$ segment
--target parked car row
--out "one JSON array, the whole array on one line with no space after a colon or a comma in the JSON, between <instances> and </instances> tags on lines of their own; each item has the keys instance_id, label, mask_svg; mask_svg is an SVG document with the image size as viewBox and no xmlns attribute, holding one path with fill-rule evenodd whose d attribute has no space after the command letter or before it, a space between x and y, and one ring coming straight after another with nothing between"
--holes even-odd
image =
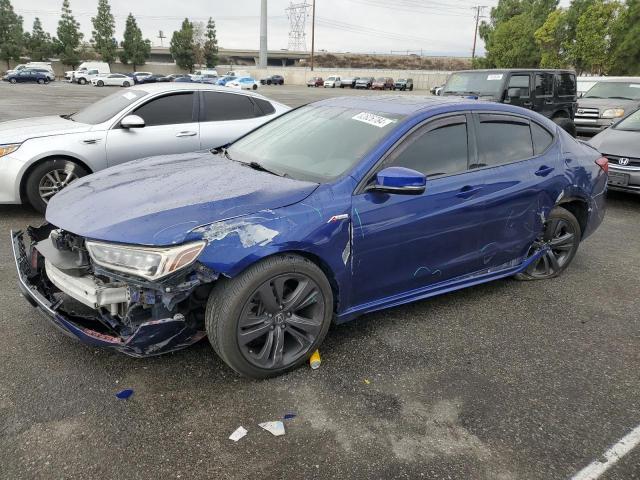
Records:
<instances>
[{"instance_id":1,"label":"parked car row","mask_svg":"<svg viewBox=\"0 0 640 480\"><path fill-rule=\"evenodd\" d=\"M41 68L24 68L5 74L1 79L12 84L21 83L30 83L47 84L56 79L49 70Z\"/></svg>"},{"instance_id":2,"label":"parked car row","mask_svg":"<svg viewBox=\"0 0 640 480\"><path fill-rule=\"evenodd\" d=\"M339 88L368 89L413 91L413 80L410 78L399 79L396 81L389 77L381 77L377 78L371 77L350 77L330 76L325 80L321 77L313 77L307 81L307 87Z\"/></svg>"}]
</instances>

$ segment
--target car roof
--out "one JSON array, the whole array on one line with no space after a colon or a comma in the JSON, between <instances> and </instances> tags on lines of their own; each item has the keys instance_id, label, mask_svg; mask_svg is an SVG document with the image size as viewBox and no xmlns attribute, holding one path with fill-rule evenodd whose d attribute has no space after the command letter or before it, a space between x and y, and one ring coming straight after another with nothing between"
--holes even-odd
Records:
<instances>
[{"instance_id":1,"label":"car roof","mask_svg":"<svg viewBox=\"0 0 640 480\"><path fill-rule=\"evenodd\" d=\"M193 82L162 82L160 83L150 83L139 86L132 87L133 89L146 91L148 94L167 93L174 91L193 91L197 90L223 92L223 93L247 95L262 98L266 98L259 94L251 92L242 92L233 90L226 87L213 85L214 84L204 84ZM273 103L279 103L272 100L268 99L267 100Z\"/></svg>"},{"instance_id":2,"label":"car roof","mask_svg":"<svg viewBox=\"0 0 640 480\"><path fill-rule=\"evenodd\" d=\"M415 96L399 95L381 95L368 97L353 96L328 98L314 103L312 105L348 108L356 110L372 111L411 116L447 105L456 105L465 109L474 110L481 106L493 110L500 110L512 113L521 113L523 109L493 102L485 102L454 97Z\"/></svg>"}]
</instances>

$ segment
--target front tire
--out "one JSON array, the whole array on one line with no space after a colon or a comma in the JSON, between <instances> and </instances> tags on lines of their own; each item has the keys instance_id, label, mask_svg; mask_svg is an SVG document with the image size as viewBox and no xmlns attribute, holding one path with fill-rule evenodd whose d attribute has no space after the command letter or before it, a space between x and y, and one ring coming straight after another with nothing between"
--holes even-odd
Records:
<instances>
[{"instance_id":1,"label":"front tire","mask_svg":"<svg viewBox=\"0 0 640 480\"><path fill-rule=\"evenodd\" d=\"M78 81L79 84L81 85L85 85L87 83L86 79L82 78L81 77Z\"/></svg>"},{"instance_id":2,"label":"front tire","mask_svg":"<svg viewBox=\"0 0 640 480\"><path fill-rule=\"evenodd\" d=\"M69 160L63 159L53 159L42 162L28 175L25 185L25 192L28 200L35 210L41 213L45 212L48 203L51 197L64 188L71 182L89 173L85 168Z\"/></svg>"},{"instance_id":3,"label":"front tire","mask_svg":"<svg viewBox=\"0 0 640 480\"><path fill-rule=\"evenodd\" d=\"M304 363L318 347L326 335L333 315L333 295L329 282L320 268L308 259L292 254L285 254L268 258L254 265L233 279L220 279L211 291L206 310L205 319L208 336L213 348L225 363L242 375L253 378L265 378L281 374Z\"/></svg>"},{"instance_id":4,"label":"front tire","mask_svg":"<svg viewBox=\"0 0 640 480\"><path fill-rule=\"evenodd\" d=\"M44 81L45 80L41 78L37 80L37 83L41 85L45 83Z\"/></svg>"},{"instance_id":5,"label":"front tire","mask_svg":"<svg viewBox=\"0 0 640 480\"><path fill-rule=\"evenodd\" d=\"M126 88L130 86L130 83L128 81L124 81L122 85L122 86Z\"/></svg>"},{"instance_id":6,"label":"front tire","mask_svg":"<svg viewBox=\"0 0 640 480\"><path fill-rule=\"evenodd\" d=\"M104 86L104 82L101 80L100 79L97 83L98 88L99 87L103 87Z\"/></svg>"},{"instance_id":7,"label":"front tire","mask_svg":"<svg viewBox=\"0 0 640 480\"><path fill-rule=\"evenodd\" d=\"M558 206L551 211L545 223L541 236L536 240L537 248L548 248L547 252L529 266L525 272L516 275L517 280L540 280L553 278L559 276L569 265L575 256L581 240L581 226L573 214L567 210Z\"/></svg>"}]
</instances>

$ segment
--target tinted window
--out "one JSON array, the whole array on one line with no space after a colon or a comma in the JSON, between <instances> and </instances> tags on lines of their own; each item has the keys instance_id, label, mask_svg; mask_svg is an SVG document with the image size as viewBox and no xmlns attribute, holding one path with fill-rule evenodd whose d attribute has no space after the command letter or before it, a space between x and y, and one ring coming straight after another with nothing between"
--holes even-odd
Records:
<instances>
[{"instance_id":1,"label":"tinted window","mask_svg":"<svg viewBox=\"0 0 640 480\"><path fill-rule=\"evenodd\" d=\"M134 113L144 119L146 126L153 126L190 123L193 121L193 92L186 92L164 96L153 100L136 109Z\"/></svg>"},{"instance_id":2,"label":"tinted window","mask_svg":"<svg viewBox=\"0 0 640 480\"><path fill-rule=\"evenodd\" d=\"M530 97L530 80L529 75L511 75L508 86L509 89L514 88L520 88L520 97Z\"/></svg>"},{"instance_id":3,"label":"tinted window","mask_svg":"<svg viewBox=\"0 0 640 480\"><path fill-rule=\"evenodd\" d=\"M558 85L557 90L559 96L576 96L576 80L575 75L568 73L562 73L557 75L556 76Z\"/></svg>"},{"instance_id":4,"label":"tinted window","mask_svg":"<svg viewBox=\"0 0 640 480\"><path fill-rule=\"evenodd\" d=\"M592 87L584 96L584 98L609 98L635 100L640 100L640 83L618 82L599 82Z\"/></svg>"},{"instance_id":5,"label":"tinted window","mask_svg":"<svg viewBox=\"0 0 640 480\"><path fill-rule=\"evenodd\" d=\"M553 96L553 74L544 73L542 74L535 74L535 93L537 97L544 96Z\"/></svg>"},{"instance_id":6,"label":"tinted window","mask_svg":"<svg viewBox=\"0 0 640 480\"><path fill-rule=\"evenodd\" d=\"M129 90L124 93L116 93L102 99L97 102L70 116L70 119L77 122L89 124L98 124L106 121L113 117L124 109L144 96L147 95L147 91L137 90Z\"/></svg>"},{"instance_id":7,"label":"tinted window","mask_svg":"<svg viewBox=\"0 0 640 480\"><path fill-rule=\"evenodd\" d=\"M271 103L265 100L257 98L254 98L253 101L257 104L264 115L269 115L275 113L275 109Z\"/></svg>"},{"instance_id":8,"label":"tinted window","mask_svg":"<svg viewBox=\"0 0 640 480\"><path fill-rule=\"evenodd\" d=\"M502 119L497 115L481 115L478 130L479 164L474 167L482 167L502 164L533 157L533 149L530 126L514 118L506 117Z\"/></svg>"},{"instance_id":9,"label":"tinted window","mask_svg":"<svg viewBox=\"0 0 640 480\"><path fill-rule=\"evenodd\" d=\"M535 154L538 155L544 152L549 146L553 142L553 137L551 133L533 121L531 124L531 132L533 141L534 149Z\"/></svg>"},{"instance_id":10,"label":"tinted window","mask_svg":"<svg viewBox=\"0 0 640 480\"><path fill-rule=\"evenodd\" d=\"M253 118L260 115L257 111L250 97L244 95L227 93L211 92L203 92L204 96L205 109L203 121L216 121L235 120Z\"/></svg>"},{"instance_id":11,"label":"tinted window","mask_svg":"<svg viewBox=\"0 0 640 480\"><path fill-rule=\"evenodd\" d=\"M460 124L448 125L428 131L414 139L409 139L409 144L391 161L390 165L408 168L424 173L427 177L439 175L456 173L466 171L468 158L467 137L467 130L465 122Z\"/></svg>"}]
</instances>

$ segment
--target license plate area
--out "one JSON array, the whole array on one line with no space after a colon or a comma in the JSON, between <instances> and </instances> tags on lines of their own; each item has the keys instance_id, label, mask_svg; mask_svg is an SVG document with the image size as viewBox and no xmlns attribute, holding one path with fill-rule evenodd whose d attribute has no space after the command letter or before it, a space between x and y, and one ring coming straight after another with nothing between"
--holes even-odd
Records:
<instances>
[{"instance_id":1,"label":"license plate area","mask_svg":"<svg viewBox=\"0 0 640 480\"><path fill-rule=\"evenodd\" d=\"M629 182L629 174L609 171L608 184L615 186L628 186Z\"/></svg>"}]
</instances>

